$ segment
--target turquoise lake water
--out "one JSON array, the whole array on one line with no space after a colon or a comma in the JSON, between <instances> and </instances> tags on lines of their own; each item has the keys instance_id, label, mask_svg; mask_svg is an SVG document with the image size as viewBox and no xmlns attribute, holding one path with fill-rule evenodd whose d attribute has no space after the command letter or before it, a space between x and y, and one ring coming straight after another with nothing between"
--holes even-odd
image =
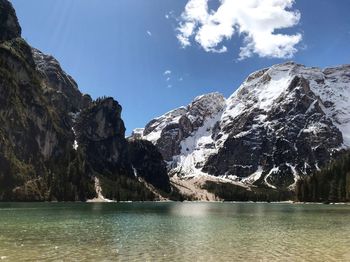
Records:
<instances>
[{"instance_id":1,"label":"turquoise lake water","mask_svg":"<svg viewBox=\"0 0 350 262\"><path fill-rule=\"evenodd\" d=\"M0 203L0 261L7 261L350 261L350 205L344 205L239 203L153 203Z\"/></svg>"}]
</instances>

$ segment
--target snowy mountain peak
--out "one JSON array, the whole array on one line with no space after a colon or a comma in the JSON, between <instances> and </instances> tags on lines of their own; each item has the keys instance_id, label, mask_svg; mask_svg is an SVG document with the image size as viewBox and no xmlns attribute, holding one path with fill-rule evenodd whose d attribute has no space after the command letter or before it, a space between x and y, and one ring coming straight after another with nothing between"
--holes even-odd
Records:
<instances>
[{"instance_id":1,"label":"snowy mountain peak","mask_svg":"<svg viewBox=\"0 0 350 262\"><path fill-rule=\"evenodd\" d=\"M292 62L286 62L252 73L228 99L217 93L213 93L197 97L186 107L179 108L151 121L146 127L140 137L152 141L158 148L167 162L171 173L182 176L213 176L246 186L262 186L274 188L292 188L299 177L307 175L323 166L342 148L350 146L350 65L323 69L308 67Z\"/></svg>"},{"instance_id":2,"label":"snowy mountain peak","mask_svg":"<svg viewBox=\"0 0 350 262\"><path fill-rule=\"evenodd\" d=\"M132 136L134 138L140 138L148 140L157 145L165 160L171 162L174 156L181 153L181 148L180 143L203 126L206 121L213 118L222 113L226 106L226 101L223 95L216 92L196 97L187 107L180 107L150 121L144 129L134 129Z\"/></svg>"},{"instance_id":3,"label":"snowy mountain peak","mask_svg":"<svg viewBox=\"0 0 350 262\"><path fill-rule=\"evenodd\" d=\"M133 134L148 140L154 143L159 139L163 130L167 130L180 124L187 124L191 125L190 130L196 129L202 125L204 120L209 117L213 115L217 114L217 112L222 111L225 106L226 101L223 95L216 92L203 95L196 97L187 107L183 106L176 109L170 111L161 116L154 119L148 123L144 129L137 128L133 132Z\"/></svg>"},{"instance_id":4,"label":"snowy mountain peak","mask_svg":"<svg viewBox=\"0 0 350 262\"><path fill-rule=\"evenodd\" d=\"M257 106L261 109L268 109L270 104L284 92L285 92L289 84L293 77L293 69L298 65L294 64L289 63L273 66L271 68L262 70L250 75L247 79L236 92L229 99L233 99L237 98L244 102L249 104L253 104Z\"/></svg>"}]
</instances>

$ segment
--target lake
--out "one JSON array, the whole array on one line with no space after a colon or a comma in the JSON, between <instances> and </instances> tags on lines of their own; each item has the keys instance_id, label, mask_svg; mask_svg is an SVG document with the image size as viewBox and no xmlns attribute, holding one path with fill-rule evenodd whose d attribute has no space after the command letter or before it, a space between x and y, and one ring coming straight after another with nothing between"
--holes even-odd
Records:
<instances>
[{"instance_id":1,"label":"lake","mask_svg":"<svg viewBox=\"0 0 350 262\"><path fill-rule=\"evenodd\" d=\"M332 205L273 203L181 203L173 202L148 203L0 203L0 260L5 261L76 261L80 260L89 261L350 261L350 205Z\"/></svg>"}]
</instances>

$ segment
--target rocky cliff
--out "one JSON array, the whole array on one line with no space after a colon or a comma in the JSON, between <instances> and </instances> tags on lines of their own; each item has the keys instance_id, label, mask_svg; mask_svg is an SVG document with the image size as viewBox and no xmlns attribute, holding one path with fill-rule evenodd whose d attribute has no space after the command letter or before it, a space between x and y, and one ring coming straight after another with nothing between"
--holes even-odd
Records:
<instances>
[{"instance_id":1,"label":"rocky cliff","mask_svg":"<svg viewBox=\"0 0 350 262\"><path fill-rule=\"evenodd\" d=\"M324 166L342 150L350 146L350 65L323 69L307 67L289 62L258 71L250 75L238 89L227 100L217 93L205 95L197 98L188 106L179 108L153 120L143 129L135 130L133 136L146 139L155 144L168 162L168 168L171 174L186 180L197 176L213 178L251 189L256 187L283 190L292 190L299 178L308 175Z\"/></svg>"},{"instance_id":2,"label":"rocky cliff","mask_svg":"<svg viewBox=\"0 0 350 262\"><path fill-rule=\"evenodd\" d=\"M170 192L169 180L163 159L153 144L146 144L145 149L136 147L143 141L129 142L125 139L125 129L121 114L122 107L112 98L106 98L93 101L90 96L81 93L72 77L65 73L56 59L29 46L21 37L21 31L13 6L6 0L0 0L0 196L0 200L40 201L45 200L85 200L97 197L97 193L116 200L151 200L155 198L154 190ZM142 163L137 162L134 153L143 159ZM149 184L153 186L153 190L149 190ZM96 185L101 188L96 192ZM136 167L138 176L134 175Z\"/></svg>"}]
</instances>

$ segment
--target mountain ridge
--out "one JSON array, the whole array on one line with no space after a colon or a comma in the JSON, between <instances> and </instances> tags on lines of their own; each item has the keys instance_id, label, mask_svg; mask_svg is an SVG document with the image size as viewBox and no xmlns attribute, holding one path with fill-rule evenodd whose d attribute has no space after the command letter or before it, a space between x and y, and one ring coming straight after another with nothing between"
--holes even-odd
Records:
<instances>
[{"instance_id":1,"label":"mountain ridge","mask_svg":"<svg viewBox=\"0 0 350 262\"><path fill-rule=\"evenodd\" d=\"M287 62L251 73L238 89L228 98L224 100L221 110L215 111L210 119L199 127L200 132L191 130L191 123L184 125L175 117L164 120L164 116L156 118L149 123L144 130L139 129L134 132L134 136L150 140L158 147L161 152L168 151L168 144L160 141L167 140L168 133L172 133L179 140L176 145L177 149L170 152L182 152L166 156L170 173L184 177L192 177L196 175L209 175L226 179L242 186L263 186L271 188L293 188L300 177L305 176L324 166L340 151L350 146L350 141L348 136L350 128L349 110L350 84L350 65L345 65L321 69L313 67L308 67L292 62ZM161 126L155 137L151 126ZM190 130L184 138L184 130ZM184 106L174 112L183 111Z\"/></svg>"}]
</instances>

